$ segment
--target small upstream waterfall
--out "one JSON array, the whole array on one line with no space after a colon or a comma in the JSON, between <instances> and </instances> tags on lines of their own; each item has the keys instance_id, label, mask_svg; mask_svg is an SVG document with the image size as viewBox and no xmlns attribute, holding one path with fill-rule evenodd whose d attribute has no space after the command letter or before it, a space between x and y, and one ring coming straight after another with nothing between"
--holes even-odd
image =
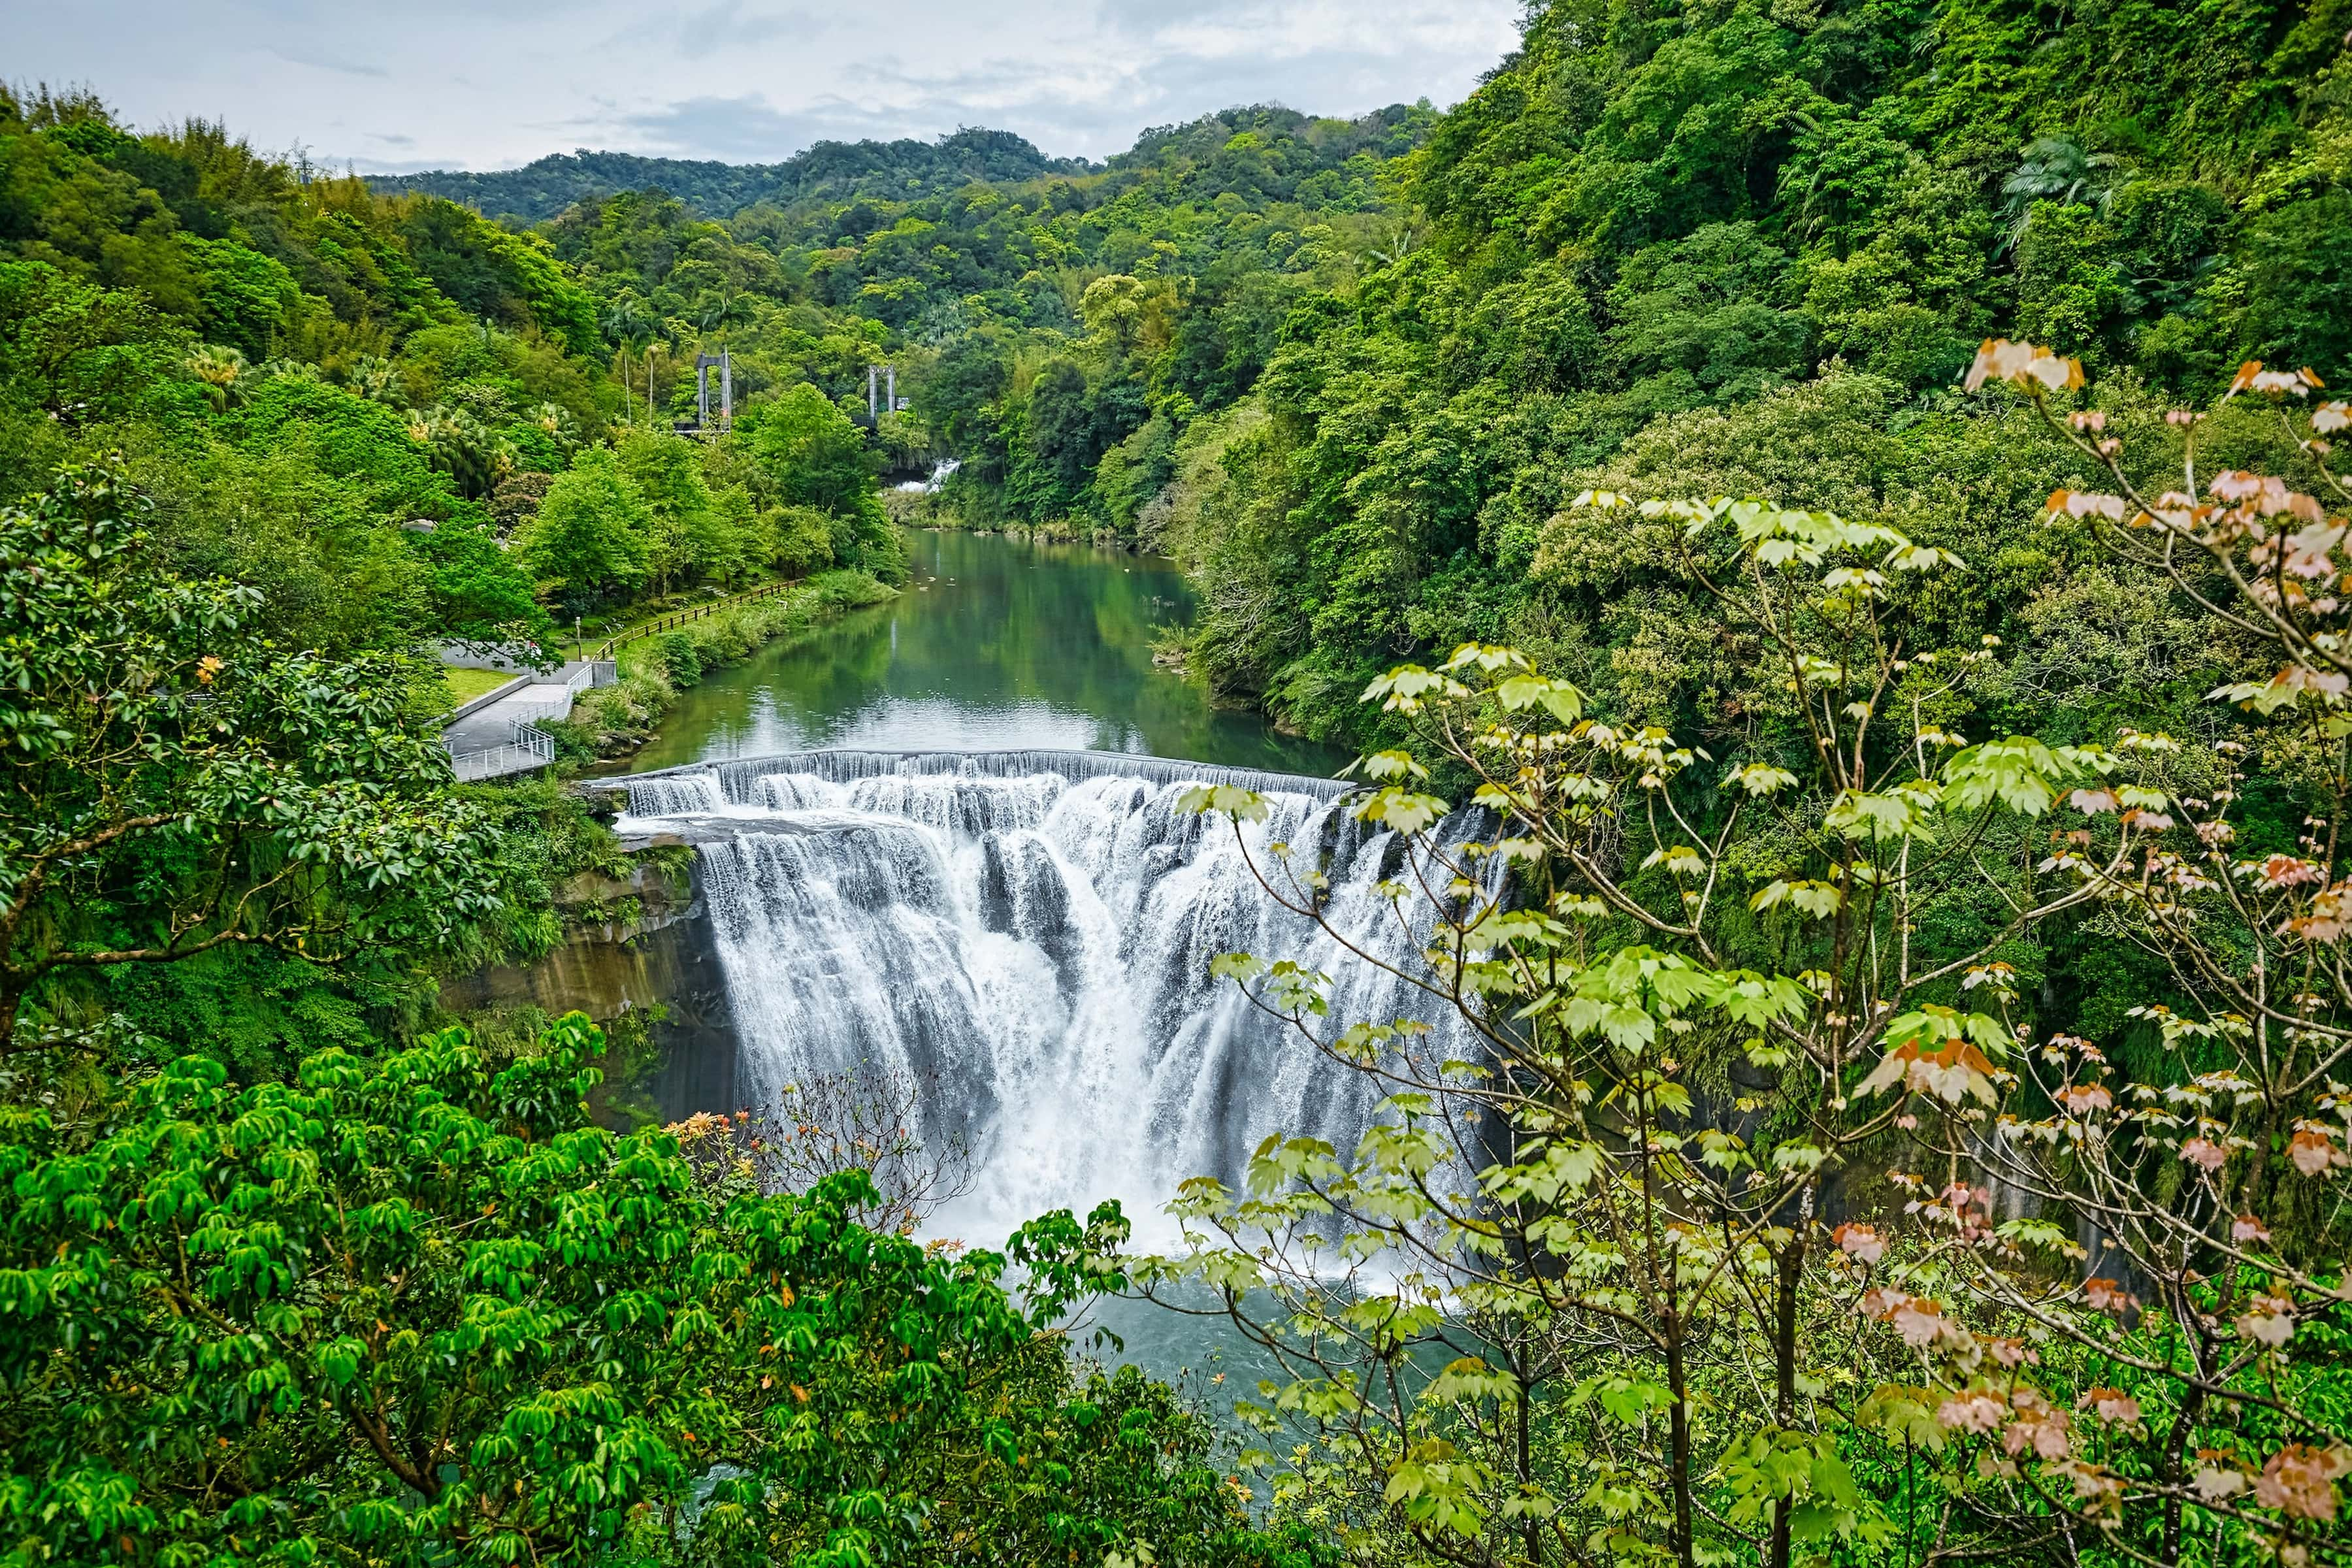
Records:
<instances>
[{"instance_id":1,"label":"small upstream waterfall","mask_svg":"<svg viewBox=\"0 0 2352 1568\"><path fill-rule=\"evenodd\" d=\"M1265 897L1227 821L1182 809L1185 788L1201 781L1240 784L1266 795L1270 817L1244 830L1249 857L1275 876L1269 846L1284 842L1328 878L1328 918L1363 946L1402 961L1420 946L1374 886L1397 869L1403 844L1355 822L1333 782L1090 752L933 753L828 752L721 763L625 780L634 828L668 819L698 842L701 878L742 1051L738 1075L746 1104L765 1104L797 1076L883 1065L936 1076L946 1090L926 1111L925 1136L967 1138L982 1155L980 1184L948 1228L990 1242L1034 1214L1118 1196L1142 1228L1186 1177L1208 1173L1238 1182L1250 1151L1271 1131L1307 1133L1351 1150L1380 1095L1365 1076L1335 1068L1208 973L1213 956L1235 950L1293 960L1334 974L1333 1018L1379 1021L1430 1011L1403 983L1339 952L1329 937Z\"/></svg>"},{"instance_id":2,"label":"small upstream waterfall","mask_svg":"<svg viewBox=\"0 0 2352 1568\"><path fill-rule=\"evenodd\" d=\"M948 458L934 463L931 472L928 479L912 479L900 482L896 488L902 492L914 493L938 493L945 479L961 467L961 459Z\"/></svg>"}]
</instances>

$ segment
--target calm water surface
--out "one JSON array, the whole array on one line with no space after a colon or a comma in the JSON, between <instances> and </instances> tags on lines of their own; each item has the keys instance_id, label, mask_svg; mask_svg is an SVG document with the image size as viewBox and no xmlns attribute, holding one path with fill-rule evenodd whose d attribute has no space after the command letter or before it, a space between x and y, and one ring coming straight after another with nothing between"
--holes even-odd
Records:
<instances>
[{"instance_id":1,"label":"calm water surface","mask_svg":"<svg viewBox=\"0 0 2352 1568\"><path fill-rule=\"evenodd\" d=\"M628 763L632 771L827 746L946 750L1091 749L1325 775L1348 763L1345 752L1278 732L1255 712L1214 707L1200 688L1152 665L1149 647L1156 629L1188 623L1194 603L1183 576L1166 560L1079 545L1033 544L1009 536L909 531L906 535L914 576L897 600L831 624L811 638L711 675L683 695L651 742Z\"/></svg>"}]
</instances>

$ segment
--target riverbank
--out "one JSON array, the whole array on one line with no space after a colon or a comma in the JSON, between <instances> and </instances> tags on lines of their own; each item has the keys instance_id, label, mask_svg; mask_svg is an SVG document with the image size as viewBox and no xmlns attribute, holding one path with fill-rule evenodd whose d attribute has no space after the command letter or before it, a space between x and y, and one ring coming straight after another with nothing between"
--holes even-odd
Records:
<instances>
[{"instance_id":1,"label":"riverbank","mask_svg":"<svg viewBox=\"0 0 2352 1568\"><path fill-rule=\"evenodd\" d=\"M886 510L898 527L924 531L1003 536L1036 542L1099 545L1137 553L1139 548L1133 541L1119 536L1115 530L1076 518L1062 518L1036 523L971 520L957 510L942 492L892 490L882 492Z\"/></svg>"},{"instance_id":2,"label":"riverbank","mask_svg":"<svg viewBox=\"0 0 2352 1568\"><path fill-rule=\"evenodd\" d=\"M578 703L569 720L541 724L555 738L559 760L580 763L625 759L646 743L684 690L698 685L706 674L742 663L759 651L804 637L846 613L887 602L898 594L865 572L837 571L814 576L793 590L713 614L628 645L618 651L619 679L614 686L596 690Z\"/></svg>"}]
</instances>

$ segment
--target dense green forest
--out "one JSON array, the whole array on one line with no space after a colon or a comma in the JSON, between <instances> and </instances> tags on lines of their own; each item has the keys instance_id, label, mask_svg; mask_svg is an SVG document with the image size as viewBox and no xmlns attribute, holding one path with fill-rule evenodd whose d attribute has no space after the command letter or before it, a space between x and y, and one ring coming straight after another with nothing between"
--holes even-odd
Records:
<instances>
[{"instance_id":1,"label":"dense green forest","mask_svg":"<svg viewBox=\"0 0 2352 1568\"><path fill-rule=\"evenodd\" d=\"M1532 11L1522 48L1386 174L1396 216L1331 275L1197 283L1119 339L1104 311L1065 370L1040 366L1022 396L1017 358L967 371L971 350L949 353L919 404L966 467L950 490L971 517L1039 520L1063 510L1175 552L1200 577L1212 609L1194 637L1195 666L1223 689L1265 701L1309 731L1361 737L1352 697L1392 657L1470 637L1538 639L1587 660L1637 637L1642 599L1551 521L1596 473L1667 472L1866 511L1968 460L1989 405L1955 390L1978 341L2005 331L2064 344L2122 397L2213 395L2242 359L2294 355L2333 383L2352 373L2352 197L2346 194L2345 11L2330 5L2063 7L2006 4L1549 5ZM1089 443L1071 448L1061 435L1083 371ZM1853 456L1823 466L1790 451L1796 433ZM2016 473L2020 494L2063 477L2047 469ZM1123 386L1152 416L1116 411Z\"/></svg>"},{"instance_id":2,"label":"dense green forest","mask_svg":"<svg viewBox=\"0 0 2352 1568\"><path fill-rule=\"evenodd\" d=\"M89 91L0 93L0 1563L1397 1564L2343 1564L2352 1422L2343 1173L2352 1169L2347 532L2331 443L2352 424L2352 0L1542 0L1467 100L1335 118L1246 106L1154 131L1097 166L996 132L819 148L756 168L576 153L503 174L341 177L200 121L134 129ZM559 943L561 888L635 868L564 778L460 788L439 745L445 643L562 646L756 584L782 595L643 644L560 737L563 767L634 743L704 668L888 595L907 574L897 519L1163 550L1198 584L1187 678L1366 753L1356 815L1392 839L1384 892L1428 939L1422 996L1463 1019L1475 1058L1424 1059L1423 1020L1331 1016L1331 977L1227 953L1214 966L1333 1070L1373 1074L1391 1097L1359 1148L1275 1137L1232 1191L1206 1176L1171 1195L1185 1245L1141 1258L1116 1209L1045 1216L993 1250L922 1244L856 1170L780 1191L752 1119L614 1131L588 1110L629 1026L443 1014L440 979ZM1241 1456L1171 1388L1078 1359L1068 1311L1108 1291L1223 1310L1266 1360ZM1268 895L1330 919L1311 847L1256 846ZM691 429L698 358L725 353L737 404L725 429ZM1202 831L1246 833L1263 801L1203 788ZM908 406L866 413L882 364Z\"/></svg>"},{"instance_id":3,"label":"dense green forest","mask_svg":"<svg viewBox=\"0 0 2352 1568\"><path fill-rule=\"evenodd\" d=\"M943 196L972 183L1017 183L1054 174L1080 175L1095 171L1084 159L1048 159L1024 140L1009 132L969 129L934 142L822 142L777 163L748 165L581 150L538 159L518 169L490 172L442 171L370 177L370 186L380 193L431 195L459 203L515 227L543 221L584 200L656 188L686 203L698 216L723 220L758 204L787 208L803 202L844 204L864 196L902 202L913 196Z\"/></svg>"}]
</instances>

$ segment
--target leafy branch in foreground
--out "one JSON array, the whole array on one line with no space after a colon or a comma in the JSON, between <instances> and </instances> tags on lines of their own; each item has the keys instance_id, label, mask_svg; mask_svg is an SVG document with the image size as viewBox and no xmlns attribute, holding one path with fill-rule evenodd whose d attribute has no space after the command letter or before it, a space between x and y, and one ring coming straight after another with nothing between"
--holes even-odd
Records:
<instances>
[{"instance_id":1,"label":"leafy branch in foreground","mask_svg":"<svg viewBox=\"0 0 2352 1568\"><path fill-rule=\"evenodd\" d=\"M2336 1482L2351 1471L2343 1173L2352 1163L2352 1093L2342 1079L2352 1046L2352 995L2342 952L2348 884L2337 829L2347 804L2344 515L2350 492L2328 466L2328 435L2351 422L2341 400L2294 416L2321 388L2311 374L2242 366L2224 401L2247 393L2271 400L2305 479L2228 468L2200 474L2200 415L2180 410L2181 489L2147 497L2096 408L2061 414L2052 395L2081 383L2076 366L2032 345L1992 342L1979 354L1971 383L2004 381L2030 398L2053 428L2113 476L2121 495L2060 490L2048 503L2053 519L2086 518L2117 554L2158 574L2226 626L2284 662L2271 678L2231 681L2210 694L2246 715L2242 726L2199 744L2139 735L2136 778L2072 792L2042 868L2098 899L2103 933L2160 963L2171 986L2130 1010L2160 1037L2169 1070L2153 1081L2122 1070L2100 1044L2059 1031L2021 1058L2021 1079L1990 1130L1947 1128L1935 1147L1985 1185L1953 1184L1920 1211L1938 1235L1924 1259L1960 1290L1964 1304L1950 1315L1890 1279L1877 1304L1904 1317L1942 1389L1945 1424L1985 1441L1987 1482L2083 1511L2105 1529L2104 1545L2131 1562L2176 1563L2203 1537L2263 1542L2288 1562L2343 1560ZM2054 1400L2027 1349L1985 1362L1973 1316L2068 1350L2074 1402ZM1997 1186L2039 1214L2004 1229L2051 1254L2058 1268L2021 1270L1989 1255L1982 1214ZM2284 796L2301 815L2284 824L2263 802Z\"/></svg>"},{"instance_id":2,"label":"leafy branch in foreground","mask_svg":"<svg viewBox=\"0 0 2352 1568\"><path fill-rule=\"evenodd\" d=\"M278 647L263 632L257 593L226 581L184 581L156 570L139 521L144 503L108 466L72 466L28 505L0 510L0 1055L82 1040L79 979L121 965L173 962L234 944L260 945L331 964L378 943L433 950L497 908L495 876L474 813L451 798L447 760L410 701L409 671L389 655L342 662Z\"/></svg>"},{"instance_id":3,"label":"leafy branch in foreground","mask_svg":"<svg viewBox=\"0 0 2352 1568\"><path fill-rule=\"evenodd\" d=\"M2285 480L2231 471L2196 488L2135 518L2215 543L2123 553L2163 571L2214 619L2215 658L2245 668L2268 637L2294 660L2278 679L2224 687L2247 712L2191 742L2122 726L2098 744L1960 737L1950 725L1999 647L1917 647L1922 602L1965 563L1891 526L1744 500L1577 500L1670 529L1680 568L1780 679L1721 761L1654 724L1612 721L1514 649L1467 644L1439 668L1399 667L1365 693L1415 726L1422 746L1370 755L1356 816L1403 851L1385 898L1423 961L1399 973L1426 1001L1423 1018L1334 1020L1328 976L1233 954L1218 967L1317 1050L1388 1088L1387 1113L1352 1152L1277 1135L1258 1150L1241 1195L1202 1177L1176 1200L1191 1246L1142 1273L1175 1302L1202 1283L1279 1367L1258 1419L1305 1424L1276 1489L1282 1509L1339 1524L1363 1550L1481 1565L1647 1557L1788 1564L1801 1550L1925 1562L2002 1549L2169 1563L2255 1552L2337 1559L2335 1479L2352 1468L2342 1376L2341 1168L2352 1095L2332 1079L2352 1017L2336 956L2347 888L2334 851L2345 776L2344 522ZM2171 984L2137 999L2167 1050L2142 1082L2112 1081L2102 1052L2069 1038L2040 1045L2021 968L2056 926L2138 945L2168 964ZM1278 844L1257 864L1265 888L1359 963L1382 961L1329 919L1309 855ZM2263 796L2311 816L2295 853L2245 858L2224 812L2260 758ZM1988 343L1979 366L2044 399L2081 387L2080 370L2041 351ZM2124 480L2095 409L2058 423ZM1202 791L1193 804L1242 824L1260 808L1244 793ZM1471 783L1471 816L1429 791L1437 770ZM2060 499L2055 514L2126 520L2133 507ZM2250 368L2244 384L2284 398L2309 387ZM2323 441L2295 444L2327 485Z\"/></svg>"},{"instance_id":4,"label":"leafy branch in foreground","mask_svg":"<svg viewBox=\"0 0 2352 1568\"><path fill-rule=\"evenodd\" d=\"M0 1235L0 1562L784 1564L846 1568L886 1563L1099 1562L1111 1550L1167 1563L1310 1564L1315 1555L1249 1528L1236 1489L1211 1465L1208 1426L1138 1372L1077 1375L1054 1327L1072 1305L1124 1279L1106 1255L1126 1234L1115 1208L1034 1221L1001 1253L949 1254L856 1223L878 1194L856 1171L783 1194L689 1158L666 1131L614 1136L585 1115L602 1036L576 1014L494 1077L460 1030L373 1061L328 1050L305 1061L297 1081L236 1088L213 1061L185 1058L121 1097L95 1137L18 1110L0 1153L10 1196Z\"/></svg>"}]
</instances>

